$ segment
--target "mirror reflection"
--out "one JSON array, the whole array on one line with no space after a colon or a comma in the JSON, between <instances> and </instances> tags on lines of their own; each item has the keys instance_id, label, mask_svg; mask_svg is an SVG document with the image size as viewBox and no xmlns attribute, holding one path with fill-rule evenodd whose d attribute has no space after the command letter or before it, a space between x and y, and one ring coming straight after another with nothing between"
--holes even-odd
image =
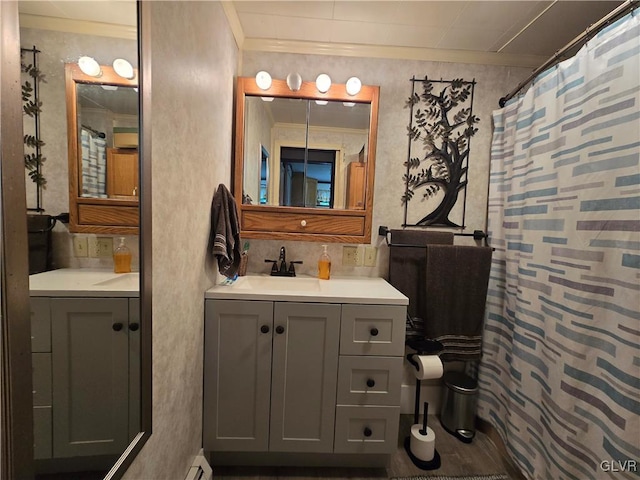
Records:
<instances>
[{"instance_id":1,"label":"mirror reflection","mask_svg":"<svg viewBox=\"0 0 640 480\"><path fill-rule=\"evenodd\" d=\"M76 87L78 136L81 146L80 196L92 198L126 198L135 199L138 194L138 95L136 87L110 85L78 84Z\"/></svg>"},{"instance_id":2,"label":"mirror reflection","mask_svg":"<svg viewBox=\"0 0 640 480\"><path fill-rule=\"evenodd\" d=\"M70 224L56 223L50 231L29 229L29 255L39 248L47 255L46 270L29 276L30 291L33 379L33 424L17 428L33 428L36 479L103 479L141 431L141 343L148 334L141 325L138 260L143 251L138 245L138 149L137 134L139 126L137 80L115 76L112 61L122 58L135 67L138 61L136 1L122 1L116 6L111 2L74 2L68 6L75 12L73 21L47 18L56 11L46 2L19 2L21 46L38 49L38 68L47 80L40 85L39 96L42 106L39 125L46 162L43 169L47 184L41 198L44 211L30 217L44 217L69 212ZM120 241L111 235L126 235L125 241L133 255L132 273L115 274L112 253ZM83 55L92 55L102 67L101 75L91 77L80 72L76 61ZM26 177L28 206L32 206L33 183ZM91 29L87 29L83 20L94 20ZM51 24L61 26L62 30L50 30ZM67 72L71 67L76 71L75 77ZM44 236L49 240L44 244L38 243ZM117 12L117 22L109 23Z\"/></svg>"},{"instance_id":3,"label":"mirror reflection","mask_svg":"<svg viewBox=\"0 0 640 480\"><path fill-rule=\"evenodd\" d=\"M243 204L304 207L328 209L364 209L367 157L371 104L334 101L321 101L291 98L267 98L248 95L245 100Z\"/></svg>"}]
</instances>

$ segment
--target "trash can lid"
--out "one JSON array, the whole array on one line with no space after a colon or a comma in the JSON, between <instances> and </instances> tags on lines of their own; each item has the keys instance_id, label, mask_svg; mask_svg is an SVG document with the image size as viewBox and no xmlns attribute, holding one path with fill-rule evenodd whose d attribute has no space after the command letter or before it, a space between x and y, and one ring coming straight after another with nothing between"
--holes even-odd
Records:
<instances>
[{"instance_id":1,"label":"trash can lid","mask_svg":"<svg viewBox=\"0 0 640 480\"><path fill-rule=\"evenodd\" d=\"M457 392L464 394L471 394L477 392L478 388L478 385L476 380L462 372L453 371L449 371L444 374L443 379L446 386Z\"/></svg>"}]
</instances>

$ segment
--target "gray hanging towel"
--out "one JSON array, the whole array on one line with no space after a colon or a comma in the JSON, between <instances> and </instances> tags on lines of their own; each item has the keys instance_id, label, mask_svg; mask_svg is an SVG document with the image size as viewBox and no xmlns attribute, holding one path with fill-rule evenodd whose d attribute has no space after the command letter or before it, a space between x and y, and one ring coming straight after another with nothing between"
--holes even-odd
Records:
<instances>
[{"instance_id":1,"label":"gray hanging towel","mask_svg":"<svg viewBox=\"0 0 640 480\"><path fill-rule=\"evenodd\" d=\"M233 277L237 272L239 267L241 256L240 224L235 200L225 185L219 184L217 190L212 199L211 214L211 229L209 241L209 247L211 252L217 260L219 273L228 277Z\"/></svg>"},{"instance_id":2,"label":"gray hanging towel","mask_svg":"<svg viewBox=\"0 0 640 480\"><path fill-rule=\"evenodd\" d=\"M409 298L409 303L407 312L410 318L420 317L425 307L424 303L425 297L423 293L426 288L424 272L426 267L426 253L424 246L432 244L445 244L452 245L454 237L452 232L417 230L391 230L391 245L389 253L389 283ZM409 245L416 245L416 247L408 246Z\"/></svg>"},{"instance_id":3,"label":"gray hanging towel","mask_svg":"<svg viewBox=\"0 0 640 480\"><path fill-rule=\"evenodd\" d=\"M442 360L458 360L467 361L480 359L482 342L484 315L492 253L492 247L429 245L426 249L426 267L425 271L426 285L424 292L426 306L424 312L426 338L440 341L445 348L440 355Z\"/></svg>"}]
</instances>

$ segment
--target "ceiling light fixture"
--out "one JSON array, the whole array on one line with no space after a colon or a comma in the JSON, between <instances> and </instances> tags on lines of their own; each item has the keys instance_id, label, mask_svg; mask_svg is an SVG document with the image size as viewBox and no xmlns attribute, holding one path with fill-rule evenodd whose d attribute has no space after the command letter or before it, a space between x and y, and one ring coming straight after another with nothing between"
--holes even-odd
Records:
<instances>
[{"instance_id":1,"label":"ceiling light fixture","mask_svg":"<svg viewBox=\"0 0 640 480\"><path fill-rule=\"evenodd\" d=\"M328 103L328 101L326 100L315 100L315 103L318 105L327 105Z\"/></svg>"},{"instance_id":2,"label":"ceiling light fixture","mask_svg":"<svg viewBox=\"0 0 640 480\"><path fill-rule=\"evenodd\" d=\"M91 57L85 56L81 56L78 61L78 65L82 72L86 75L94 77L98 77L102 75L101 67L95 59Z\"/></svg>"},{"instance_id":3,"label":"ceiling light fixture","mask_svg":"<svg viewBox=\"0 0 640 480\"><path fill-rule=\"evenodd\" d=\"M322 93L326 93L330 88L332 83L330 78L329 75L323 73L323 74L318 75L316 79L316 86L318 91Z\"/></svg>"},{"instance_id":4,"label":"ceiling light fixture","mask_svg":"<svg viewBox=\"0 0 640 480\"><path fill-rule=\"evenodd\" d=\"M268 102L272 102L274 99L274 97L266 97L262 96L264 97L259 97L263 100L262 101Z\"/></svg>"},{"instance_id":5,"label":"ceiling light fixture","mask_svg":"<svg viewBox=\"0 0 640 480\"><path fill-rule=\"evenodd\" d=\"M114 85L101 85L101 88L107 91L114 91L118 90L118 86Z\"/></svg>"},{"instance_id":6,"label":"ceiling light fixture","mask_svg":"<svg viewBox=\"0 0 640 480\"><path fill-rule=\"evenodd\" d=\"M357 77L352 77L347 80L346 85L346 90L349 95L353 96L359 93L361 89L362 85L361 80Z\"/></svg>"},{"instance_id":7,"label":"ceiling light fixture","mask_svg":"<svg viewBox=\"0 0 640 480\"><path fill-rule=\"evenodd\" d=\"M354 102L343 102L343 106L348 107L353 107L357 104Z\"/></svg>"},{"instance_id":8,"label":"ceiling light fixture","mask_svg":"<svg viewBox=\"0 0 640 480\"><path fill-rule=\"evenodd\" d=\"M112 65L115 72L121 77L127 79L133 79L135 75L133 67L127 60L120 58L114 60Z\"/></svg>"},{"instance_id":9,"label":"ceiling light fixture","mask_svg":"<svg viewBox=\"0 0 640 480\"><path fill-rule=\"evenodd\" d=\"M267 90L271 87L272 83L272 78L268 72L264 71L260 71L256 74L256 78L255 76L257 86L262 90Z\"/></svg>"},{"instance_id":10,"label":"ceiling light fixture","mask_svg":"<svg viewBox=\"0 0 640 480\"><path fill-rule=\"evenodd\" d=\"M291 73L286 77L286 82L291 91L297 91L301 88L302 82L302 77L297 73Z\"/></svg>"}]
</instances>

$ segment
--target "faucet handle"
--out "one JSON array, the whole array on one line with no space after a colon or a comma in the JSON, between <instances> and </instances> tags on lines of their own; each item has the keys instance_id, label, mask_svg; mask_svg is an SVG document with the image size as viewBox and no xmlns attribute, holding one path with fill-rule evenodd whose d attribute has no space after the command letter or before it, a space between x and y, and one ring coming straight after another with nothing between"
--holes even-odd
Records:
<instances>
[{"instance_id":1,"label":"faucet handle","mask_svg":"<svg viewBox=\"0 0 640 480\"><path fill-rule=\"evenodd\" d=\"M277 266L278 260L276 260L264 259L265 263L272 263L271 274L276 273L278 272L278 268Z\"/></svg>"},{"instance_id":2,"label":"faucet handle","mask_svg":"<svg viewBox=\"0 0 640 480\"><path fill-rule=\"evenodd\" d=\"M296 274L295 269L295 265L293 264L303 264L303 261L291 261L290 264L288 272L292 274L292 276L295 276Z\"/></svg>"}]
</instances>

